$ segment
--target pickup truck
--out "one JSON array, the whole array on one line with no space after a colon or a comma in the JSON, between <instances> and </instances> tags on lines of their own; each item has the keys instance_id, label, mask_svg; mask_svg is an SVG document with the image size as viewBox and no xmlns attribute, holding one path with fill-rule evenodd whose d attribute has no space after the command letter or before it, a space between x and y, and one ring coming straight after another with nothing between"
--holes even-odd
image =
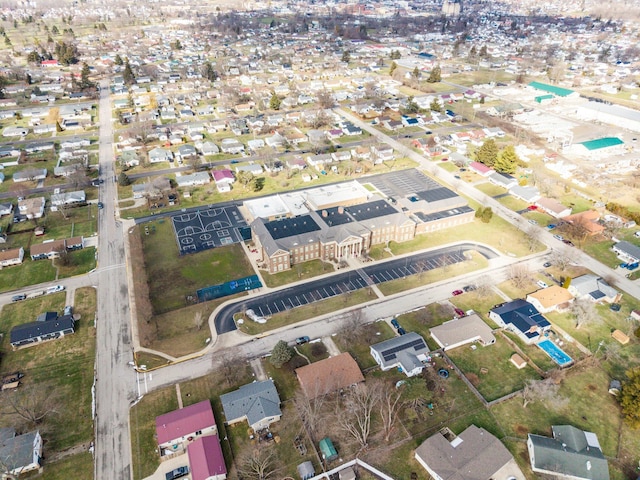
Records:
<instances>
[{"instance_id":1,"label":"pickup truck","mask_svg":"<svg viewBox=\"0 0 640 480\"><path fill-rule=\"evenodd\" d=\"M175 469L171 471L166 473L166 477L165 475L166 480L174 480L184 476L188 474L190 469L186 466L182 466Z\"/></svg>"}]
</instances>

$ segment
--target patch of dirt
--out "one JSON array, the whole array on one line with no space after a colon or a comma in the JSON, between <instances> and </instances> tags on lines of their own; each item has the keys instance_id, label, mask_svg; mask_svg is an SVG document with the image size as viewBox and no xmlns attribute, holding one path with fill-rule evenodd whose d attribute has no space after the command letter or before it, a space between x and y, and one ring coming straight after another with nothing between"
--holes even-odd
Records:
<instances>
[{"instance_id":1,"label":"patch of dirt","mask_svg":"<svg viewBox=\"0 0 640 480\"><path fill-rule=\"evenodd\" d=\"M598 388L597 386L592 384L589 384L585 387L590 391L594 391L598 390Z\"/></svg>"},{"instance_id":2,"label":"patch of dirt","mask_svg":"<svg viewBox=\"0 0 640 480\"><path fill-rule=\"evenodd\" d=\"M472 384L475 388L480 382L480 380L479 378L476 374L472 373L468 373L467 372L466 377Z\"/></svg>"},{"instance_id":3,"label":"patch of dirt","mask_svg":"<svg viewBox=\"0 0 640 480\"><path fill-rule=\"evenodd\" d=\"M529 432L528 428L523 425L518 424L518 425L515 426L515 432L519 435L524 436L528 434Z\"/></svg>"}]
</instances>

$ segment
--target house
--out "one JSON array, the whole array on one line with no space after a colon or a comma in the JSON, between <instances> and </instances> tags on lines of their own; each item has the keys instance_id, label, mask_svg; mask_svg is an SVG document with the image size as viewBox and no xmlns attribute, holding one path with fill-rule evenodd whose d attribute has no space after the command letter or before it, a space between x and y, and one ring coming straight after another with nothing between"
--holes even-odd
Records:
<instances>
[{"instance_id":1,"label":"house","mask_svg":"<svg viewBox=\"0 0 640 480\"><path fill-rule=\"evenodd\" d=\"M250 173L255 176L262 175L264 172L260 164L252 163L247 163L249 164L236 165L235 170L237 174L242 171Z\"/></svg>"},{"instance_id":2,"label":"house","mask_svg":"<svg viewBox=\"0 0 640 480\"><path fill-rule=\"evenodd\" d=\"M535 204L543 211L555 218L564 218L571 215L572 209L571 207L564 206L563 204L554 199L544 197L538 199Z\"/></svg>"},{"instance_id":3,"label":"house","mask_svg":"<svg viewBox=\"0 0 640 480\"><path fill-rule=\"evenodd\" d=\"M47 175L47 169L27 168L28 169L21 170L14 173L12 177L14 182L35 181L44 180Z\"/></svg>"},{"instance_id":4,"label":"house","mask_svg":"<svg viewBox=\"0 0 640 480\"><path fill-rule=\"evenodd\" d=\"M165 161L171 162L173 159L173 153L169 150L164 149L159 147L156 147L148 152L149 162L152 163L157 163Z\"/></svg>"},{"instance_id":5,"label":"house","mask_svg":"<svg viewBox=\"0 0 640 480\"><path fill-rule=\"evenodd\" d=\"M221 170L215 170L211 172L213 178L217 188L221 192L228 192L231 190L231 186L235 181L235 177L232 171L227 169Z\"/></svg>"},{"instance_id":6,"label":"house","mask_svg":"<svg viewBox=\"0 0 640 480\"><path fill-rule=\"evenodd\" d=\"M425 361L429 351L429 349L424 339L418 334L414 332L410 332L370 346L370 353L382 370L385 371L396 368L400 369L409 377L420 374L424 367L423 361Z\"/></svg>"},{"instance_id":7,"label":"house","mask_svg":"<svg viewBox=\"0 0 640 480\"><path fill-rule=\"evenodd\" d=\"M221 142L220 147L223 153L236 154L240 154L238 153L244 152L245 148L244 145L237 140L232 138L224 138Z\"/></svg>"},{"instance_id":8,"label":"house","mask_svg":"<svg viewBox=\"0 0 640 480\"><path fill-rule=\"evenodd\" d=\"M494 170L479 162L473 161L468 166L469 170L470 170L479 175L483 177L487 177L495 172Z\"/></svg>"},{"instance_id":9,"label":"house","mask_svg":"<svg viewBox=\"0 0 640 480\"><path fill-rule=\"evenodd\" d=\"M595 302L616 303L621 300L622 294L608 284L604 279L593 274L585 274L571 280L568 290L575 298L581 299L585 298Z\"/></svg>"},{"instance_id":10,"label":"house","mask_svg":"<svg viewBox=\"0 0 640 480\"><path fill-rule=\"evenodd\" d=\"M286 145L287 139L277 131L270 136L265 139L266 145L272 148L284 147Z\"/></svg>"},{"instance_id":11,"label":"house","mask_svg":"<svg viewBox=\"0 0 640 480\"><path fill-rule=\"evenodd\" d=\"M218 434L197 437L192 443L188 444L187 448L191 477L192 480L226 480L227 471Z\"/></svg>"},{"instance_id":12,"label":"house","mask_svg":"<svg viewBox=\"0 0 640 480\"><path fill-rule=\"evenodd\" d=\"M13 212L13 203L9 202L5 202L7 203L0 203L0 216L9 215Z\"/></svg>"},{"instance_id":13,"label":"house","mask_svg":"<svg viewBox=\"0 0 640 480\"><path fill-rule=\"evenodd\" d=\"M27 198L18 201L18 209L19 215L25 217L29 219L41 218L44 214L45 202L45 197L37 197L35 198Z\"/></svg>"},{"instance_id":14,"label":"house","mask_svg":"<svg viewBox=\"0 0 640 480\"><path fill-rule=\"evenodd\" d=\"M539 191L537 187L529 186L521 186L516 184L509 189L509 193L513 196L522 200L529 203L533 203L540 199L540 195Z\"/></svg>"},{"instance_id":15,"label":"house","mask_svg":"<svg viewBox=\"0 0 640 480\"><path fill-rule=\"evenodd\" d=\"M29 129L24 127L19 127L9 126L4 129L2 135L5 137L24 137L29 133Z\"/></svg>"},{"instance_id":16,"label":"house","mask_svg":"<svg viewBox=\"0 0 640 480\"><path fill-rule=\"evenodd\" d=\"M10 333L10 343L14 349L25 346L29 346L46 341L63 337L75 333L75 322L72 315L64 315L59 318L56 312L47 312L38 316L36 321L23 324L13 327Z\"/></svg>"},{"instance_id":17,"label":"house","mask_svg":"<svg viewBox=\"0 0 640 480\"><path fill-rule=\"evenodd\" d=\"M208 141L206 142L205 142L200 146L200 150L203 155L215 155L219 153L220 153L220 151L218 147L215 143Z\"/></svg>"},{"instance_id":18,"label":"house","mask_svg":"<svg viewBox=\"0 0 640 480\"><path fill-rule=\"evenodd\" d=\"M197 155L196 149L193 145L187 144L180 146L177 151L177 155L181 160L185 160L192 157L196 157Z\"/></svg>"},{"instance_id":19,"label":"house","mask_svg":"<svg viewBox=\"0 0 640 480\"><path fill-rule=\"evenodd\" d=\"M552 327L549 322L533 305L522 299L516 299L501 306L491 309L488 317L500 326L512 331L518 335L525 343L531 344L538 340L541 334Z\"/></svg>"},{"instance_id":20,"label":"house","mask_svg":"<svg viewBox=\"0 0 640 480\"><path fill-rule=\"evenodd\" d=\"M191 186L202 185L210 183L210 175L206 172L196 172L191 174L183 175L176 177L176 182L178 187L187 187Z\"/></svg>"},{"instance_id":21,"label":"house","mask_svg":"<svg viewBox=\"0 0 640 480\"><path fill-rule=\"evenodd\" d=\"M273 380L269 379L264 381L256 382L241 386L238 390L221 395L220 399L226 420L229 425L246 420L251 428L256 431L269 427L270 424L279 420L282 414L280 407L280 399Z\"/></svg>"},{"instance_id":22,"label":"house","mask_svg":"<svg viewBox=\"0 0 640 480\"><path fill-rule=\"evenodd\" d=\"M10 249L8 250L0 251L0 269L10 266L22 264L24 256L24 250L22 246L18 248Z\"/></svg>"},{"instance_id":23,"label":"house","mask_svg":"<svg viewBox=\"0 0 640 480\"><path fill-rule=\"evenodd\" d=\"M86 204L86 195L84 189L79 191L65 192L59 193L55 193L51 195L51 211L57 211L59 206L78 204Z\"/></svg>"},{"instance_id":24,"label":"house","mask_svg":"<svg viewBox=\"0 0 640 480\"><path fill-rule=\"evenodd\" d=\"M84 248L84 238L80 236L67 239L47 241L40 244L32 244L30 248L30 255L32 260L49 259L58 258L62 252L76 250Z\"/></svg>"},{"instance_id":25,"label":"house","mask_svg":"<svg viewBox=\"0 0 640 480\"><path fill-rule=\"evenodd\" d=\"M444 350L450 350L469 343L478 342L483 346L494 344L496 340L491 329L476 313L446 322L430 329L430 333L433 340Z\"/></svg>"},{"instance_id":26,"label":"house","mask_svg":"<svg viewBox=\"0 0 640 480\"><path fill-rule=\"evenodd\" d=\"M393 147L386 145L371 145L371 153L375 159L374 163L378 164L379 163L392 160L395 158Z\"/></svg>"},{"instance_id":27,"label":"house","mask_svg":"<svg viewBox=\"0 0 640 480\"><path fill-rule=\"evenodd\" d=\"M179 451L186 445L199 437L217 433L217 428L210 401L205 400L200 402L156 417L156 435L161 456L169 455Z\"/></svg>"},{"instance_id":28,"label":"house","mask_svg":"<svg viewBox=\"0 0 640 480\"><path fill-rule=\"evenodd\" d=\"M456 437L448 428L442 430L425 440L415 451L414 457L425 469L432 478L438 480L483 480L502 479L525 480L525 476L517 465L512 455L507 449L495 436L483 429L474 425L470 426Z\"/></svg>"},{"instance_id":29,"label":"house","mask_svg":"<svg viewBox=\"0 0 640 480\"><path fill-rule=\"evenodd\" d=\"M626 262L634 263L636 262L640 262L640 247L637 246L626 241L620 241L611 248L616 254L620 258Z\"/></svg>"},{"instance_id":30,"label":"house","mask_svg":"<svg viewBox=\"0 0 640 480\"><path fill-rule=\"evenodd\" d=\"M600 213L595 210L588 210L586 211L569 215L563 218L564 222L580 227L581 233L588 236L592 236L604 233L607 227L597 221L600 219Z\"/></svg>"},{"instance_id":31,"label":"house","mask_svg":"<svg viewBox=\"0 0 640 480\"><path fill-rule=\"evenodd\" d=\"M518 184L517 180L512 177L495 172L488 175L489 182L493 184L499 186L508 190L515 186L519 185Z\"/></svg>"},{"instance_id":32,"label":"house","mask_svg":"<svg viewBox=\"0 0 640 480\"><path fill-rule=\"evenodd\" d=\"M528 434L527 446L532 470L536 473L548 475L558 478L565 478L575 480L609 480L608 463L603 453L595 433L583 431L570 425L552 426L552 438L533 434Z\"/></svg>"},{"instance_id":33,"label":"house","mask_svg":"<svg viewBox=\"0 0 640 480\"><path fill-rule=\"evenodd\" d=\"M364 381L364 378L357 364L348 352L347 352L298 368L295 372L303 392L309 398L313 398L325 395L332 392L343 389Z\"/></svg>"},{"instance_id":34,"label":"house","mask_svg":"<svg viewBox=\"0 0 640 480\"><path fill-rule=\"evenodd\" d=\"M17 476L30 471L41 469L42 451L43 441L38 431L29 432L17 436L15 430L11 427L0 428L0 458L3 464L3 472Z\"/></svg>"},{"instance_id":35,"label":"house","mask_svg":"<svg viewBox=\"0 0 640 480\"><path fill-rule=\"evenodd\" d=\"M569 304L573 301L574 297L567 289L557 285L553 285L549 287L541 289L533 293L527 295L526 301L532 304L539 312L544 313L559 310L563 310L569 307Z\"/></svg>"}]
</instances>

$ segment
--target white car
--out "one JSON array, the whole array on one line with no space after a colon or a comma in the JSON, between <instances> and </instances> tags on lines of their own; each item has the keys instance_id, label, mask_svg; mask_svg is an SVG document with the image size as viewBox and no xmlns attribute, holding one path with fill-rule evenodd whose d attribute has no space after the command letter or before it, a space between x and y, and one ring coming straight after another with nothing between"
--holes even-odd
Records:
<instances>
[{"instance_id":1,"label":"white car","mask_svg":"<svg viewBox=\"0 0 640 480\"><path fill-rule=\"evenodd\" d=\"M48 287L48 289L47 287L46 294L50 294L58 292L65 290L65 287L62 285L54 285L56 286Z\"/></svg>"}]
</instances>

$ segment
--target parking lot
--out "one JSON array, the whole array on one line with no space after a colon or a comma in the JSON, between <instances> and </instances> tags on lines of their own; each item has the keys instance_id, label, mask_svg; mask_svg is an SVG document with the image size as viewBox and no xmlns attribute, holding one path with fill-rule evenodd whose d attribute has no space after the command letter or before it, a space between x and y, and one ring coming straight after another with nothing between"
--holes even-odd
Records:
<instances>
[{"instance_id":1,"label":"parking lot","mask_svg":"<svg viewBox=\"0 0 640 480\"><path fill-rule=\"evenodd\" d=\"M268 317L287 310L364 288L372 284L379 284L389 281L403 278L447 265L451 265L466 260L465 252L472 250L477 251L487 258L494 258L498 254L487 248L472 244L462 244L438 249L388 261L374 264L358 269L332 275L328 277L260 296L247 299L224 307L216 318L215 324L218 334L236 330L233 314L244 309L251 309L261 316Z\"/></svg>"}]
</instances>

